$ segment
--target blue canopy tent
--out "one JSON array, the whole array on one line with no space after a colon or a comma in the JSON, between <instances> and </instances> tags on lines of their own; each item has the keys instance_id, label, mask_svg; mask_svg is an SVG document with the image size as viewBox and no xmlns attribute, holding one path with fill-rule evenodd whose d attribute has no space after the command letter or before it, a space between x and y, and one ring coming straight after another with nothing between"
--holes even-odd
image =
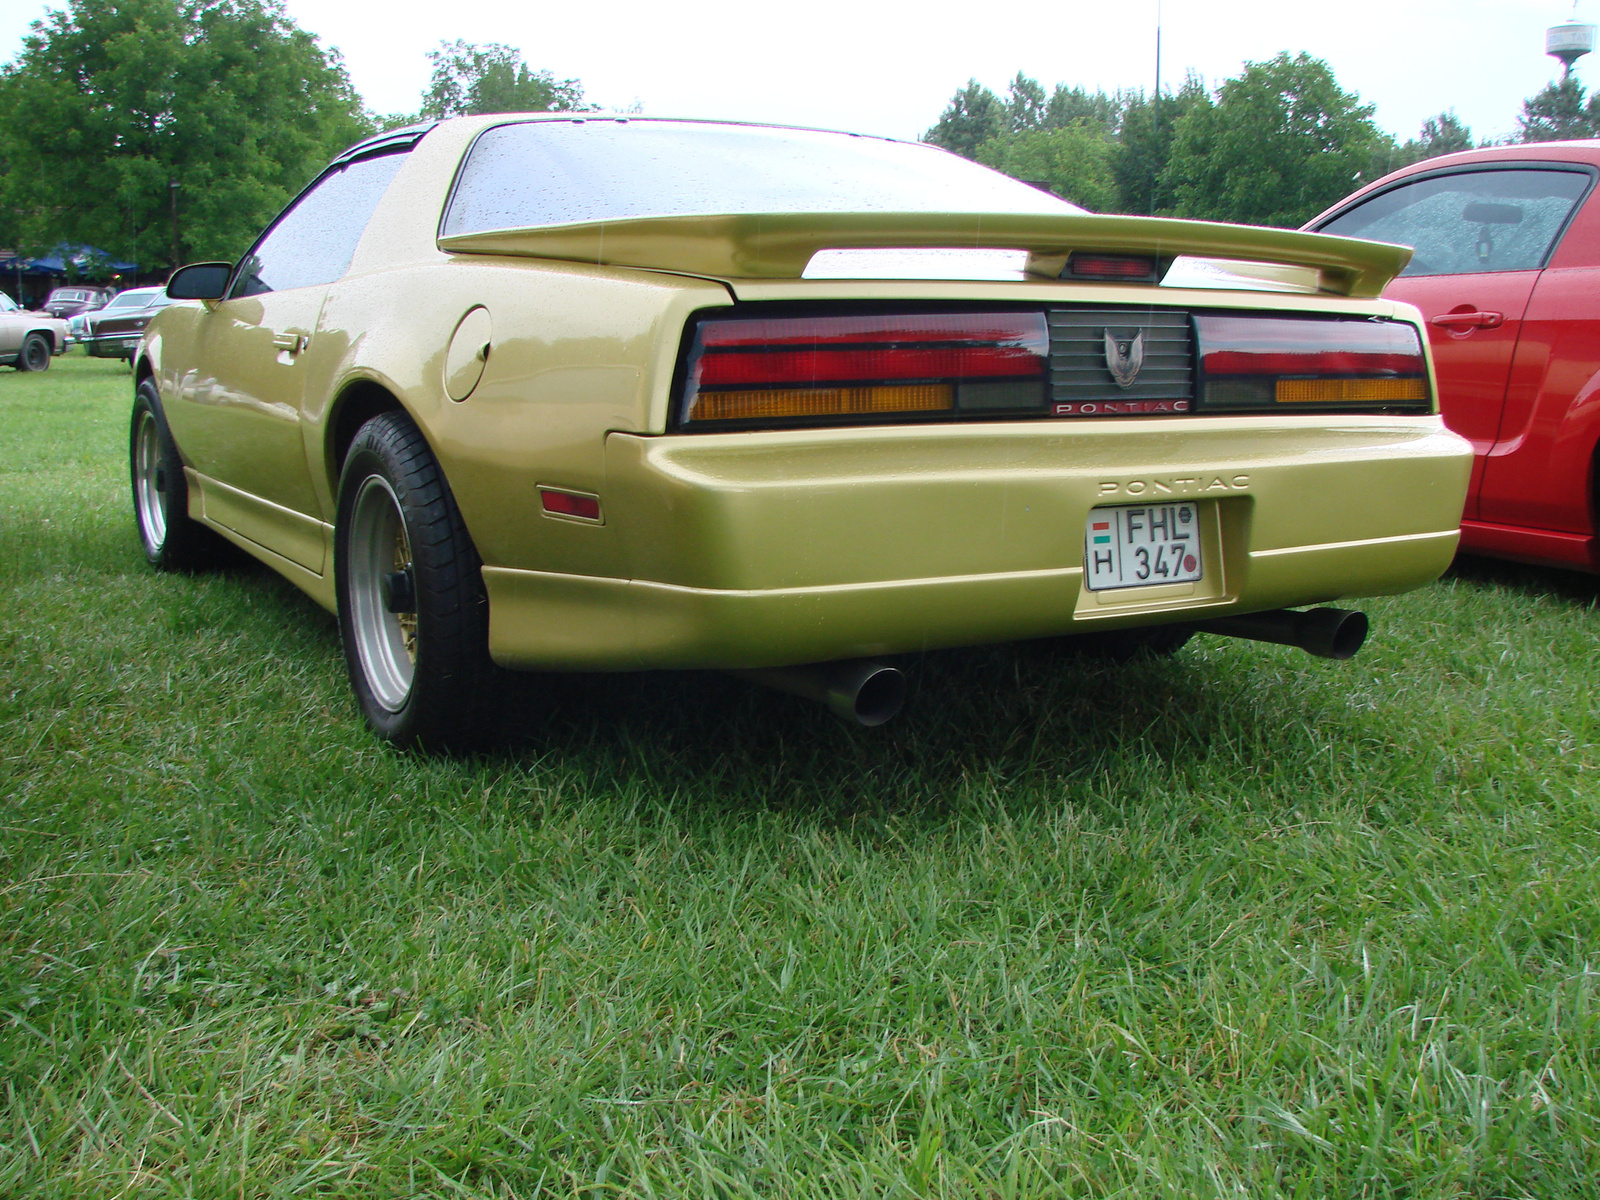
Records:
<instances>
[{"instance_id":1,"label":"blue canopy tent","mask_svg":"<svg viewBox=\"0 0 1600 1200\"><path fill-rule=\"evenodd\" d=\"M42 301L50 288L69 278L84 279L136 272L136 264L117 260L98 248L80 245L76 246L63 243L56 246L45 256L25 257L10 253L0 256L0 281L13 286L7 288L18 302L25 306ZM24 298L24 289L30 282L36 295Z\"/></svg>"}]
</instances>

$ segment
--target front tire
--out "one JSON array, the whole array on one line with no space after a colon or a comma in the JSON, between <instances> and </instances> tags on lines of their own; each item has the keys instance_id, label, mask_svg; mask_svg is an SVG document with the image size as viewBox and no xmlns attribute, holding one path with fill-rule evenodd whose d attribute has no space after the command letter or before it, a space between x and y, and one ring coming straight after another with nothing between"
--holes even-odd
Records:
<instances>
[{"instance_id":1,"label":"front tire","mask_svg":"<svg viewBox=\"0 0 1600 1200\"><path fill-rule=\"evenodd\" d=\"M137 387L130 428L130 469L134 515L147 562L164 571L194 571L219 564L227 554L227 544L216 533L188 516L187 482L180 457L165 422L158 390L153 378L145 378Z\"/></svg>"},{"instance_id":2,"label":"front tire","mask_svg":"<svg viewBox=\"0 0 1600 1200\"><path fill-rule=\"evenodd\" d=\"M26 335L22 343L15 361L15 369L20 372L30 372L47 370L51 364L52 349L49 340L41 333L34 332Z\"/></svg>"},{"instance_id":3,"label":"front tire","mask_svg":"<svg viewBox=\"0 0 1600 1200\"><path fill-rule=\"evenodd\" d=\"M366 720L380 737L397 746L461 751L480 745L491 724L496 702L497 672L488 656L488 607L479 558L440 467L420 432L405 414L391 411L371 419L357 432L347 455L340 479L335 562L340 628L352 687Z\"/></svg>"}]
</instances>

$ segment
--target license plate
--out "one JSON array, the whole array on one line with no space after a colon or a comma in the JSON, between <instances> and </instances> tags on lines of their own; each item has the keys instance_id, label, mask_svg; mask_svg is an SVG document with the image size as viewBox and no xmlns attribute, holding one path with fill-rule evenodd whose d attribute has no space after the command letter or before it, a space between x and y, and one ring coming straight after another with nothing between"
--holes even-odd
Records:
<instances>
[{"instance_id":1,"label":"license plate","mask_svg":"<svg viewBox=\"0 0 1600 1200\"><path fill-rule=\"evenodd\" d=\"M1196 581L1204 576L1197 504L1189 501L1150 505L1091 508L1086 522L1084 570L1087 588L1098 591Z\"/></svg>"}]
</instances>

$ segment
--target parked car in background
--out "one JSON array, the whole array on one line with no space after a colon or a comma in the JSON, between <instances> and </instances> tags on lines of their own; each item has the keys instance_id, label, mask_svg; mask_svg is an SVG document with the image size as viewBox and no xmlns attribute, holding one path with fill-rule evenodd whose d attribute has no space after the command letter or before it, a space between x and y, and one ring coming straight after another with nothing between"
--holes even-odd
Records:
<instances>
[{"instance_id":1,"label":"parked car in background","mask_svg":"<svg viewBox=\"0 0 1600 1200\"><path fill-rule=\"evenodd\" d=\"M1437 157L1393 173L1356 192L1311 222L1308 229L1413 246L1410 264L1384 289L1384 296L1416 305L1424 314L1435 359L1443 419L1473 445L1474 461L1462 527L1462 550L1600 572L1600 531L1596 522L1600 453L1600 196L1600 141L1494 147Z\"/></svg>"},{"instance_id":2,"label":"parked car in background","mask_svg":"<svg viewBox=\"0 0 1600 1200\"><path fill-rule=\"evenodd\" d=\"M395 744L469 744L498 709L496 670L734 669L820 700L867 725L892 714L905 684L877 655L1107 631L1169 651L1196 629L1291 643L1333 658L1353 654L1366 630L1360 613L1289 607L1408 590L1435 578L1453 557L1470 453L1440 422L1416 311L1378 296L1410 254L1395 247L1280 230L1093 214L931 145L803 130L586 114L472 116L377 136L339 156L258 239L241 261L181 268L137 352L130 444L134 512L147 559L166 570L203 564L217 534L260 558L338 615L353 689L372 729ZM1161 287L1175 255L1229 259L1242 287ZM1248 276L1263 261L1277 293Z\"/></svg>"},{"instance_id":3,"label":"parked car in background","mask_svg":"<svg viewBox=\"0 0 1600 1200\"><path fill-rule=\"evenodd\" d=\"M99 310L84 315L83 332L76 338L85 344L91 356L132 360L140 336L155 314L171 303L164 287L144 287L121 292Z\"/></svg>"},{"instance_id":4,"label":"parked car in background","mask_svg":"<svg viewBox=\"0 0 1600 1200\"><path fill-rule=\"evenodd\" d=\"M69 319L77 315L101 308L115 293L115 289L92 286L77 285L52 289L42 309L58 318Z\"/></svg>"},{"instance_id":5,"label":"parked car in background","mask_svg":"<svg viewBox=\"0 0 1600 1200\"><path fill-rule=\"evenodd\" d=\"M45 313L24 310L8 295L0 292L0 364L9 364L19 371L35 371L48 369L53 355L63 353L68 343L67 323Z\"/></svg>"}]
</instances>

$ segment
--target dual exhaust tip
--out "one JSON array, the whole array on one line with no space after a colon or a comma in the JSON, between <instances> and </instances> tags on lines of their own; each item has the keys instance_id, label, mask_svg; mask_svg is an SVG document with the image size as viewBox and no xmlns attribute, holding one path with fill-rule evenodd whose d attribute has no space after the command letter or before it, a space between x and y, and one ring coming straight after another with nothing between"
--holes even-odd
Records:
<instances>
[{"instance_id":1,"label":"dual exhaust tip","mask_svg":"<svg viewBox=\"0 0 1600 1200\"><path fill-rule=\"evenodd\" d=\"M789 667L739 670L732 674L783 692L821 703L841 719L865 727L880 726L895 717L903 706L907 693L907 679L898 668L868 660L857 659ZM1370 623L1363 612L1320 607L1307 611L1279 610L1219 618L1195 624L1196 631L1297 647L1317 657L1343 661L1353 658L1365 641Z\"/></svg>"}]
</instances>

